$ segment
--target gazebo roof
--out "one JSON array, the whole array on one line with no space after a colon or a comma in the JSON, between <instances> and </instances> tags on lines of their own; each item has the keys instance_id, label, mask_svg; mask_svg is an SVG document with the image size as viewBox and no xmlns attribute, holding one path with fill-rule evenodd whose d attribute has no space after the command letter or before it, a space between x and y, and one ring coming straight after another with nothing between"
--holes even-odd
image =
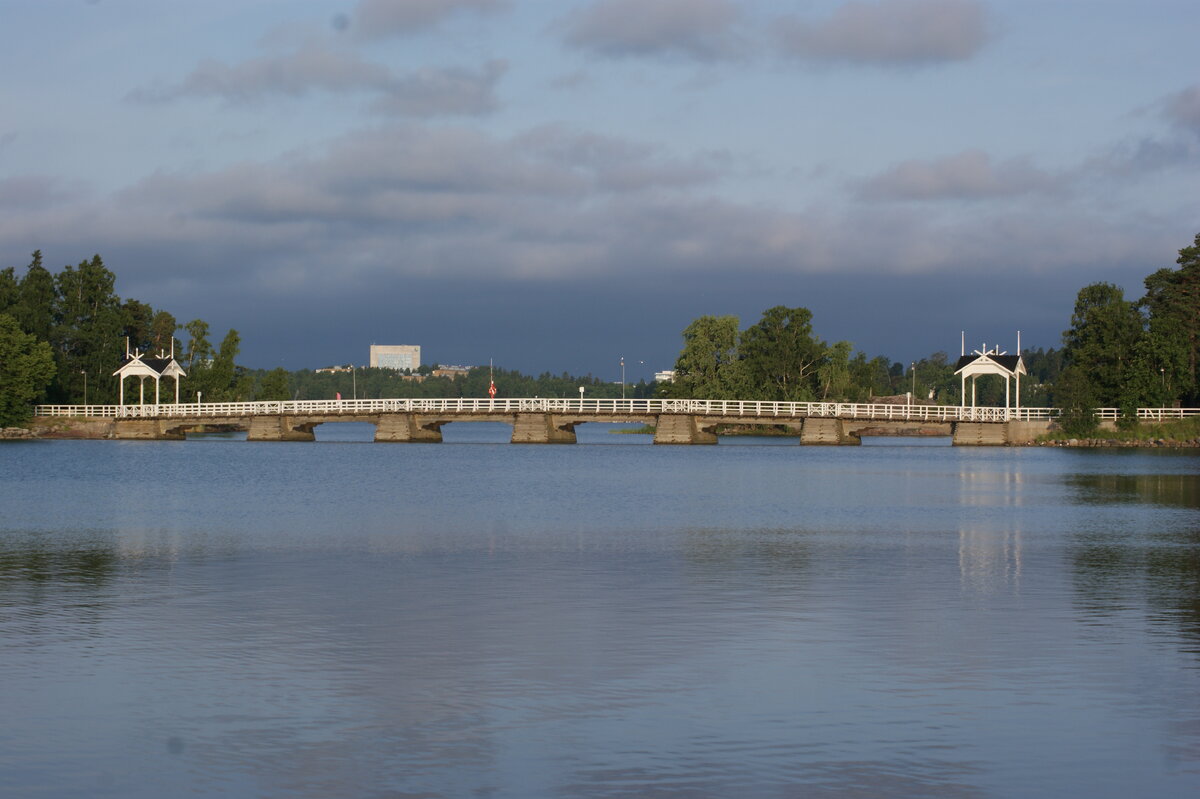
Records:
<instances>
[{"instance_id":1,"label":"gazebo roof","mask_svg":"<svg viewBox=\"0 0 1200 799\"><path fill-rule=\"evenodd\" d=\"M956 365L955 374L963 373L968 376L975 374L996 374L1007 375L1026 374L1023 358L1019 355L1000 354L995 351L989 351L981 352L977 351L969 355L962 355Z\"/></svg>"},{"instance_id":2,"label":"gazebo roof","mask_svg":"<svg viewBox=\"0 0 1200 799\"><path fill-rule=\"evenodd\" d=\"M135 352L126 355L121 365L112 375L117 376L139 375L155 377L170 376L186 376L182 368L173 357L165 357L151 358Z\"/></svg>"}]
</instances>

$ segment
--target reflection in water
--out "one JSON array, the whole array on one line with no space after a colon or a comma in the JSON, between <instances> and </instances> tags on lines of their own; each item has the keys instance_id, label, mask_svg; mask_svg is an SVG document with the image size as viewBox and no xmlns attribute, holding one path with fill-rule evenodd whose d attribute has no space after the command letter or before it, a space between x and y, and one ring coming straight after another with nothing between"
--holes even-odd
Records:
<instances>
[{"instance_id":1,"label":"reflection in water","mask_svg":"<svg viewBox=\"0 0 1200 799\"><path fill-rule=\"evenodd\" d=\"M1085 502L1104 502L1149 503L1187 508L1200 508L1200 477L1196 474L1108 474L1073 474L1066 477L1066 484L1078 491Z\"/></svg>"},{"instance_id":2,"label":"reflection in water","mask_svg":"<svg viewBox=\"0 0 1200 799\"><path fill-rule=\"evenodd\" d=\"M206 441L174 444L71 442L26 448L0 491L0 795L167 796L180 795L595 797L632 796L1192 796L1200 768L1199 556L1193 460L1135 459L1030 449L577 446L522 449L505 443L414 447L331 442L320 446Z\"/></svg>"},{"instance_id":3,"label":"reflection in water","mask_svg":"<svg viewBox=\"0 0 1200 799\"><path fill-rule=\"evenodd\" d=\"M1003 590L1019 594L1022 569L1022 534L1018 528L1001 531L986 529L964 530L959 531L959 569L963 588L982 594ZM1015 525L1015 519L1009 522Z\"/></svg>"},{"instance_id":4,"label":"reflection in water","mask_svg":"<svg viewBox=\"0 0 1200 799\"><path fill-rule=\"evenodd\" d=\"M1184 635L1195 646L1200 645L1200 522L1192 515L1190 524L1163 527L1153 524L1140 524L1129 527L1099 526L1082 529L1075 534L1071 551L1074 579L1081 600L1088 612L1107 619L1119 618L1144 602L1148 620L1156 631ZM1091 473L1066 475L1065 484L1076 493L1076 503L1099 506L1153 506L1189 510L1200 509L1200 474L1189 471L1182 473L1129 474L1125 473Z\"/></svg>"},{"instance_id":5,"label":"reflection in water","mask_svg":"<svg viewBox=\"0 0 1200 799\"><path fill-rule=\"evenodd\" d=\"M1080 535L1071 552L1074 580L1080 599L1089 615L1099 618L1118 618L1145 602L1147 618L1156 629L1166 625L1168 634L1173 636L1176 630L1191 641L1191 649L1199 655L1200 637L1200 527L1193 530L1165 534L1154 531L1139 531L1139 538L1132 540L1126 535L1116 536L1092 532Z\"/></svg>"},{"instance_id":6,"label":"reflection in water","mask_svg":"<svg viewBox=\"0 0 1200 799\"><path fill-rule=\"evenodd\" d=\"M119 558L113 548L89 544L80 549L61 550L50 541L34 539L24 546L10 539L0 539L0 587L11 589L22 583L52 585L56 588L66 585L84 585L98 587L111 577Z\"/></svg>"}]
</instances>

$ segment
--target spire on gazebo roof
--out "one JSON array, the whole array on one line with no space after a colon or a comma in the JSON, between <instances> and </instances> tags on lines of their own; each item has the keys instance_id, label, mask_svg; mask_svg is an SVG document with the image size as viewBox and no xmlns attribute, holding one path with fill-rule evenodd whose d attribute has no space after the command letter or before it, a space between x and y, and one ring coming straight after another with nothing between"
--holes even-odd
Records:
<instances>
[{"instance_id":1,"label":"spire on gazebo roof","mask_svg":"<svg viewBox=\"0 0 1200 799\"><path fill-rule=\"evenodd\" d=\"M120 390L121 404L124 404L124 380L129 377L136 377L143 381L147 378L155 380L155 403L158 404L158 384L162 377L170 377L175 379L175 401L179 402L179 379L187 376L181 366L174 358L174 340L172 335L171 355L160 349L158 357L148 357L137 349L130 350L128 337L126 341L126 354L121 366L112 374L120 378Z\"/></svg>"}]
</instances>

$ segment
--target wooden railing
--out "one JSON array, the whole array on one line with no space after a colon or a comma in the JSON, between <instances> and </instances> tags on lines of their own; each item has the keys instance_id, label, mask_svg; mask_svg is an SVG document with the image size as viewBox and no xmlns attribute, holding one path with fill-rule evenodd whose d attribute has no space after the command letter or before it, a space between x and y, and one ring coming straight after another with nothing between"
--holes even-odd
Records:
<instances>
[{"instance_id":1,"label":"wooden railing","mask_svg":"<svg viewBox=\"0 0 1200 799\"><path fill-rule=\"evenodd\" d=\"M120 405L40 405L35 410L37 416L141 418L192 418L285 415L359 416L386 413L414 413L444 415L502 415L533 412L618 418L676 413L715 417L758 419L790 419L817 417L886 421L943 422L966 421L992 422L1015 421L1045 421L1058 417L1057 408L1020 408L851 403L822 403L722 400L664 399L586 399L524 398L500 399L451 398L447 399L382 399ZM1155 421L1200 416L1200 408L1142 408L1137 411L1138 419ZM1121 416L1117 408L1100 408L1095 411L1100 420L1115 420Z\"/></svg>"}]
</instances>

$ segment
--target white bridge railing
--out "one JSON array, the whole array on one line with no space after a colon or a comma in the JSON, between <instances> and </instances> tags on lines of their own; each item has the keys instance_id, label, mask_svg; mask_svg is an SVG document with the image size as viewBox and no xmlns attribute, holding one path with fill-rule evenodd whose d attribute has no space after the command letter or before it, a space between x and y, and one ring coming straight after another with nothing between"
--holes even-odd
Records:
<instances>
[{"instance_id":1,"label":"white bridge railing","mask_svg":"<svg viewBox=\"0 0 1200 799\"><path fill-rule=\"evenodd\" d=\"M446 399L381 399L119 405L39 405L35 412L37 416L109 417L135 419L238 417L272 415L364 416L385 413L414 413L444 415L497 415L537 412L620 418L676 413L755 420L819 417L883 421L945 422L962 421L998 422L1009 421L1046 421L1058 416L1057 408L968 407L929 405L670 399L583 399L525 398L499 399L450 398ZM1139 420L1161 420L1200 416L1198 408L1142 408L1137 411ZM1095 411L1101 420L1119 419L1119 409L1102 408Z\"/></svg>"}]
</instances>

